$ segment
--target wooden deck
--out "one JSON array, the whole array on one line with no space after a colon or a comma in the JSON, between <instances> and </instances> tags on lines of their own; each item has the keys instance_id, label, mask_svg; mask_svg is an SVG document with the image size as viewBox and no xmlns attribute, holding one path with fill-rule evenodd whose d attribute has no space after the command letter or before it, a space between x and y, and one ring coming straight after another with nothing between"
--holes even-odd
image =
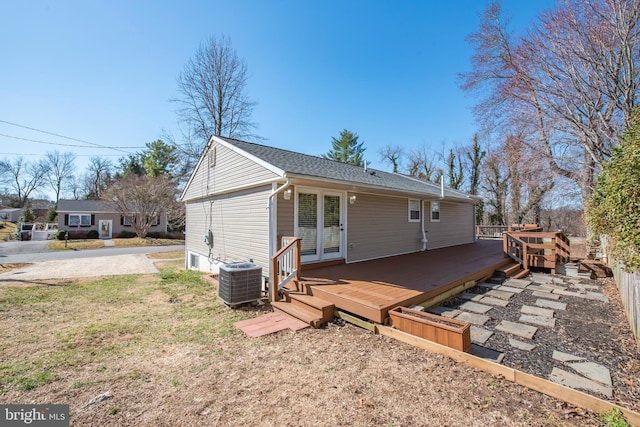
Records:
<instances>
[{"instance_id":1,"label":"wooden deck","mask_svg":"<svg viewBox=\"0 0 640 427\"><path fill-rule=\"evenodd\" d=\"M302 281L311 294L335 304L336 308L383 324L388 315L388 311L397 306L407 306L424 302L470 281L479 280L490 275L497 269L512 261L504 256L502 242L486 240L471 244L427 251L350 264L331 265L318 267L302 266Z\"/></svg>"}]
</instances>

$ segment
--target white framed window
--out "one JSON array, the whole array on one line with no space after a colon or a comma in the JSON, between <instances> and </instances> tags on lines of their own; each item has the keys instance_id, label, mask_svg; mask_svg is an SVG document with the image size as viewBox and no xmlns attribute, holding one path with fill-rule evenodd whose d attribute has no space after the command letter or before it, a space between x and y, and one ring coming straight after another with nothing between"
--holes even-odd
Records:
<instances>
[{"instance_id":1,"label":"white framed window","mask_svg":"<svg viewBox=\"0 0 640 427\"><path fill-rule=\"evenodd\" d=\"M71 227L87 227L91 226L91 214L68 214L68 225Z\"/></svg>"},{"instance_id":2,"label":"white framed window","mask_svg":"<svg viewBox=\"0 0 640 427\"><path fill-rule=\"evenodd\" d=\"M440 222L440 203L437 201L431 201L430 204L430 218L431 222Z\"/></svg>"},{"instance_id":3,"label":"white framed window","mask_svg":"<svg viewBox=\"0 0 640 427\"><path fill-rule=\"evenodd\" d=\"M408 202L408 221L411 222L419 222L421 217L420 216L420 201L416 199L409 199Z\"/></svg>"}]
</instances>

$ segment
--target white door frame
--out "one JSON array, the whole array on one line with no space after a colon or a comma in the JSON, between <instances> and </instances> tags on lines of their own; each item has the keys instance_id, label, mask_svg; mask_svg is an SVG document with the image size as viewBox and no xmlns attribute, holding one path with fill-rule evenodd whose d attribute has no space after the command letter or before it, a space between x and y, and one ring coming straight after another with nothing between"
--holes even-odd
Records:
<instances>
[{"instance_id":1,"label":"white door frame","mask_svg":"<svg viewBox=\"0 0 640 427\"><path fill-rule=\"evenodd\" d=\"M296 236L301 236L299 225L299 216L298 212L299 194L301 193L317 195L317 202L316 253L311 255L301 255L302 262L324 261L328 260L344 258L345 254L345 232L346 206L345 204L346 196L345 192L333 190L296 186L295 190L294 217L294 230ZM325 231L324 226L324 196L338 196L340 199L339 205L340 213L340 226L339 247L338 251L325 253L323 245Z\"/></svg>"},{"instance_id":2,"label":"white door frame","mask_svg":"<svg viewBox=\"0 0 640 427\"><path fill-rule=\"evenodd\" d=\"M98 226L99 238L102 239L111 239L112 237L113 220L99 220L98 222ZM106 224L107 226L108 231L108 235L103 234L103 224Z\"/></svg>"}]
</instances>

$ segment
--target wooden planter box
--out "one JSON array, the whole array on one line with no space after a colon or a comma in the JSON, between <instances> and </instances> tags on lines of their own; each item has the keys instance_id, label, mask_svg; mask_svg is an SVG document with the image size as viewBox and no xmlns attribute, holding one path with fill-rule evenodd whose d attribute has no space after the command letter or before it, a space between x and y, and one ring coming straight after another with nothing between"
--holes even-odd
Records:
<instances>
[{"instance_id":1,"label":"wooden planter box","mask_svg":"<svg viewBox=\"0 0 640 427\"><path fill-rule=\"evenodd\" d=\"M437 315L403 307L397 307L389 311L390 319L390 324L394 327L404 332L468 353L471 347L470 328L470 324L467 322L447 318Z\"/></svg>"}]
</instances>

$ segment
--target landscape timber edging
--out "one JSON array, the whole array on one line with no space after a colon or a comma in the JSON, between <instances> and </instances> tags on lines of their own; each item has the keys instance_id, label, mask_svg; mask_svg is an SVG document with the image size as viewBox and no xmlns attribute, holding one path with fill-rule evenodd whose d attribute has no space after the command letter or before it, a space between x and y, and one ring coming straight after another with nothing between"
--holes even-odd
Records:
<instances>
[{"instance_id":1,"label":"landscape timber edging","mask_svg":"<svg viewBox=\"0 0 640 427\"><path fill-rule=\"evenodd\" d=\"M581 408L589 409L597 414L610 411L614 408L619 409L631 426L640 426L640 413L590 395L550 381L473 355L412 335L389 326L377 325L375 333L386 336L422 349L446 356L493 375L499 375L510 381Z\"/></svg>"}]
</instances>

